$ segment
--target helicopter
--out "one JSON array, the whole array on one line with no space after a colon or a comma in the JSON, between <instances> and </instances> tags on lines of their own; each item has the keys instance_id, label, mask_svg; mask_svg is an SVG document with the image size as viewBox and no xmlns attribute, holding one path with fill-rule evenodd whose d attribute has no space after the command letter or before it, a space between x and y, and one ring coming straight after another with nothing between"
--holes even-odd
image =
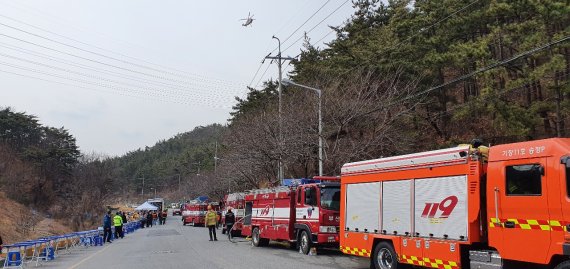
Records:
<instances>
[{"instance_id":1,"label":"helicopter","mask_svg":"<svg viewBox=\"0 0 570 269\"><path fill-rule=\"evenodd\" d=\"M247 18L243 19L240 19L240 21L246 21L241 25L245 27L246 27L251 25L255 19L253 19L253 16L255 15L251 15L249 12Z\"/></svg>"}]
</instances>

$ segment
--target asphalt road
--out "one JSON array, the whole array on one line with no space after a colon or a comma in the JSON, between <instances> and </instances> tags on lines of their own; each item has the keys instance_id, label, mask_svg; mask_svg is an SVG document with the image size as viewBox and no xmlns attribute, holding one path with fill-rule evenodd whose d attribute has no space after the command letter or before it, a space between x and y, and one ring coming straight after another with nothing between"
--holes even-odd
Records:
<instances>
[{"instance_id":1,"label":"asphalt road","mask_svg":"<svg viewBox=\"0 0 570 269\"><path fill-rule=\"evenodd\" d=\"M41 268L80 268L88 269L111 268L147 269L170 268L195 268L206 269L229 268L236 269L269 268L273 269L288 268L344 268L365 269L369 268L367 259L346 255L334 250L321 250L317 256L306 256L289 249L286 244L272 242L268 247L255 248L244 238L237 238L238 243L232 243L218 230L218 242L210 242L206 228L200 227L183 226L178 216L169 216L166 225L142 229L135 232L102 247L92 247L84 249L79 249L70 254L63 254L55 260L45 263Z\"/></svg>"}]
</instances>

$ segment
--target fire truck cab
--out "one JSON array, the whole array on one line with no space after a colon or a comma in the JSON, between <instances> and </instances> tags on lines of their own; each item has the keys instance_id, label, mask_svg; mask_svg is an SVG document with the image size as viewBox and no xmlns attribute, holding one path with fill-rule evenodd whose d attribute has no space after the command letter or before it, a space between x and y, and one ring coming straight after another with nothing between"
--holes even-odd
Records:
<instances>
[{"instance_id":1,"label":"fire truck cab","mask_svg":"<svg viewBox=\"0 0 570 269\"><path fill-rule=\"evenodd\" d=\"M285 186L269 189L251 190L245 197L245 219L242 234L252 237L253 246L263 246L268 244L270 240L290 242L294 246L301 249L303 253L308 254L312 246L338 246L339 239L338 235L340 200L340 185L337 178L332 178L337 182L321 181L306 182L293 186Z\"/></svg>"},{"instance_id":2,"label":"fire truck cab","mask_svg":"<svg viewBox=\"0 0 570 269\"><path fill-rule=\"evenodd\" d=\"M487 147L464 145L453 148L352 163L343 166L341 180L341 251L348 254L371 258L372 268L396 269L405 264L430 268L481 268L543 268L570 269L570 138L554 138Z\"/></svg>"}]
</instances>

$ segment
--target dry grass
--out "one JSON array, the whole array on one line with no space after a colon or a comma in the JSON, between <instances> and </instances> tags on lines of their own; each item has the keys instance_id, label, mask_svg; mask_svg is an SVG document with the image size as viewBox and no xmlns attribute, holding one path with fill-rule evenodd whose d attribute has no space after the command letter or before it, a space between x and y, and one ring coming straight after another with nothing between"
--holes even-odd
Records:
<instances>
[{"instance_id":1,"label":"dry grass","mask_svg":"<svg viewBox=\"0 0 570 269\"><path fill-rule=\"evenodd\" d=\"M4 244L9 244L21 241L29 240L45 236L63 234L71 232L71 228L67 227L57 220L44 218L40 213L36 218L32 217L32 211L28 208L6 197L5 193L0 192L0 208L3 210L0 218L0 234L2 237ZM25 222L34 224L25 229L23 224Z\"/></svg>"}]
</instances>

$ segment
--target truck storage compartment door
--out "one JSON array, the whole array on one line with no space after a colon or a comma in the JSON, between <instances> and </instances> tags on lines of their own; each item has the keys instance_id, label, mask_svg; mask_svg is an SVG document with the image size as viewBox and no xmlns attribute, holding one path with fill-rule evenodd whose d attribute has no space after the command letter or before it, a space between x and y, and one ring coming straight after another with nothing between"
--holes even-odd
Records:
<instances>
[{"instance_id":1,"label":"truck storage compartment door","mask_svg":"<svg viewBox=\"0 0 570 269\"><path fill-rule=\"evenodd\" d=\"M393 234L395 233L399 235L408 234L412 234L411 205L411 196L412 180L401 180L399 181L383 181L382 200L382 230L389 234Z\"/></svg>"},{"instance_id":2,"label":"truck storage compartment door","mask_svg":"<svg viewBox=\"0 0 570 269\"><path fill-rule=\"evenodd\" d=\"M251 225L252 216L253 202L247 202L245 205L245 214L244 225Z\"/></svg>"},{"instance_id":3,"label":"truck storage compartment door","mask_svg":"<svg viewBox=\"0 0 570 269\"><path fill-rule=\"evenodd\" d=\"M467 196L467 176L458 176L418 179L415 182L415 233L423 237L428 237L459 240L467 240L468 231Z\"/></svg>"},{"instance_id":4,"label":"truck storage compartment door","mask_svg":"<svg viewBox=\"0 0 570 269\"><path fill-rule=\"evenodd\" d=\"M373 183L347 184L346 208L345 212L346 228L351 231L368 232L375 233L381 231L380 223L380 210L381 182L377 182Z\"/></svg>"}]
</instances>

